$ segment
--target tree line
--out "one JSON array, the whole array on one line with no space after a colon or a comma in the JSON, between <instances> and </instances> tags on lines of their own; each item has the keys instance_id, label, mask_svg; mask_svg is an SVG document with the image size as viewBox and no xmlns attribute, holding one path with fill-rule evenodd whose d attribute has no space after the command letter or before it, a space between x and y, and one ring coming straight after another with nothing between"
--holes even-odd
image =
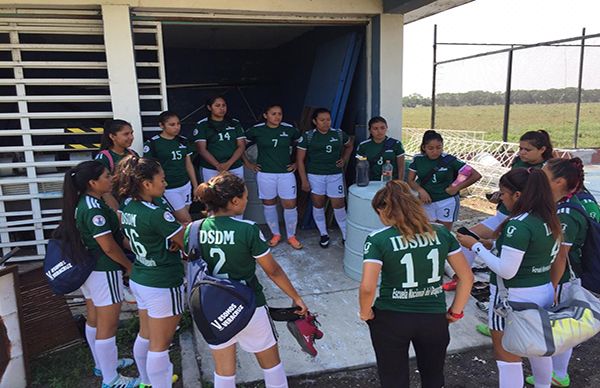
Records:
<instances>
[{"instance_id":1,"label":"tree line","mask_svg":"<svg viewBox=\"0 0 600 388\"><path fill-rule=\"evenodd\" d=\"M542 104L565 103L575 103L577 100L577 88L573 87L568 88L539 90L511 90L511 104ZM461 93L440 93L436 95L436 106L462 106L485 105L503 105L505 102L505 92L493 92L477 90ZM431 106L431 97L424 97L418 93L414 93L403 97L403 107ZM581 102L600 102L600 89L590 89L588 90L582 90Z\"/></svg>"}]
</instances>

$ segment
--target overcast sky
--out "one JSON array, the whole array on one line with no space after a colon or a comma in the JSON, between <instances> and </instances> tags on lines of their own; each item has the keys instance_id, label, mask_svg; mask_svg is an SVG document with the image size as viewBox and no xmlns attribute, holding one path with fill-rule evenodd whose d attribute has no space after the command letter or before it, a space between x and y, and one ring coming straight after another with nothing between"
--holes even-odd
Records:
<instances>
[{"instance_id":1,"label":"overcast sky","mask_svg":"<svg viewBox=\"0 0 600 388\"><path fill-rule=\"evenodd\" d=\"M600 0L476 0L469 3L428 18L406 25L404 31L404 46L403 95L417 93L429 97L431 93L433 26L438 24L438 42L503 43L535 43L579 36L584 26L588 35L600 33ZM577 86L580 47L566 47L554 48L544 47L514 52L512 89L541 89ZM507 54L499 54L485 58L438 66L437 92L460 92L472 90L504 91L506 83ZM600 88L600 47L589 47L585 52L583 88L587 89ZM438 46L438 61L498 49L493 47ZM588 39L585 43L600 45L600 38Z\"/></svg>"}]
</instances>

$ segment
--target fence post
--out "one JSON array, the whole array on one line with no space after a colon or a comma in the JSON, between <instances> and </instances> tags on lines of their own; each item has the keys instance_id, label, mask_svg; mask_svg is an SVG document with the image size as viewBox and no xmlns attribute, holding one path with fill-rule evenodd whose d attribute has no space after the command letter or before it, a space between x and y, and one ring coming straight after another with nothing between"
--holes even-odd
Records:
<instances>
[{"instance_id":1,"label":"fence post","mask_svg":"<svg viewBox=\"0 0 600 388\"><path fill-rule=\"evenodd\" d=\"M507 76L505 96L504 116L503 123L503 129L502 138L504 142L508 141L509 114L510 112L511 88L512 71L513 53L513 47L512 45L508 55L508 61Z\"/></svg>"},{"instance_id":2,"label":"fence post","mask_svg":"<svg viewBox=\"0 0 600 388\"><path fill-rule=\"evenodd\" d=\"M574 132L573 145L574 148L577 148L578 144L579 127L581 102L582 90L583 66L584 62L585 40L586 28L582 28L582 35L580 53L580 58L578 80L578 86L576 106L576 115Z\"/></svg>"},{"instance_id":3,"label":"fence post","mask_svg":"<svg viewBox=\"0 0 600 388\"><path fill-rule=\"evenodd\" d=\"M436 79L437 57L437 24L435 24L434 27L433 50L433 67L432 86L431 107L431 111L430 128L433 129L435 128L436 100L435 98L436 94Z\"/></svg>"}]
</instances>

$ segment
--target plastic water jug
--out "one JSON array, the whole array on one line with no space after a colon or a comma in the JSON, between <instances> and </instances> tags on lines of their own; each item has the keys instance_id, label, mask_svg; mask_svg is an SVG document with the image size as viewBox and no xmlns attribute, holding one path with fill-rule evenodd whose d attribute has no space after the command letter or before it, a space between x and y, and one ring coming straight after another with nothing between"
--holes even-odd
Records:
<instances>
[{"instance_id":1,"label":"plastic water jug","mask_svg":"<svg viewBox=\"0 0 600 388\"><path fill-rule=\"evenodd\" d=\"M356 172L356 185L361 187L368 186L370 180L369 173L369 163L366 157L358 156L357 155Z\"/></svg>"}]
</instances>

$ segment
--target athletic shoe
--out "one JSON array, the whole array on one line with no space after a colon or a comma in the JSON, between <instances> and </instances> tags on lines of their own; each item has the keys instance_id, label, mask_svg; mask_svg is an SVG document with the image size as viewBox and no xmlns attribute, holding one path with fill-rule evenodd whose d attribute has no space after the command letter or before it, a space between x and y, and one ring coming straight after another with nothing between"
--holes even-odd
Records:
<instances>
[{"instance_id":1,"label":"athletic shoe","mask_svg":"<svg viewBox=\"0 0 600 388\"><path fill-rule=\"evenodd\" d=\"M108 384L102 384L102 388L134 388L139 386L140 384L139 378L130 377L122 376L121 374L117 374L117 376Z\"/></svg>"},{"instance_id":2,"label":"athletic shoe","mask_svg":"<svg viewBox=\"0 0 600 388\"><path fill-rule=\"evenodd\" d=\"M146 384L140 383L139 386L139 388L150 388L153 386L150 384ZM172 382L173 384L178 381L179 378L178 375L174 374L172 376Z\"/></svg>"},{"instance_id":3,"label":"athletic shoe","mask_svg":"<svg viewBox=\"0 0 600 388\"><path fill-rule=\"evenodd\" d=\"M301 349L313 357L317 356L317 351L314 346L315 339L321 339L324 335L317 327L318 322L314 316L307 312L305 317L297 320L288 322L287 325L288 329L300 345Z\"/></svg>"},{"instance_id":4,"label":"athletic shoe","mask_svg":"<svg viewBox=\"0 0 600 388\"><path fill-rule=\"evenodd\" d=\"M322 248L328 248L330 241L330 239L328 235L321 235L320 237L320 241L319 243Z\"/></svg>"},{"instance_id":5,"label":"athletic shoe","mask_svg":"<svg viewBox=\"0 0 600 388\"><path fill-rule=\"evenodd\" d=\"M483 335L488 336L486 337L491 337L491 334L490 329L487 324L477 324L476 327L476 331Z\"/></svg>"},{"instance_id":6,"label":"athletic shoe","mask_svg":"<svg viewBox=\"0 0 600 388\"><path fill-rule=\"evenodd\" d=\"M134 364L134 360L130 358L122 358L118 360L117 370L118 369L124 369L129 367ZM98 377L102 377L102 373L100 369L94 367L93 370L94 375Z\"/></svg>"},{"instance_id":7,"label":"athletic shoe","mask_svg":"<svg viewBox=\"0 0 600 388\"><path fill-rule=\"evenodd\" d=\"M287 239L288 244L293 248L298 250L303 248L303 245L299 242L295 236L292 236Z\"/></svg>"},{"instance_id":8,"label":"athletic shoe","mask_svg":"<svg viewBox=\"0 0 600 388\"><path fill-rule=\"evenodd\" d=\"M131 287L125 286L123 288L123 292L124 300L125 302L131 304L135 304L137 303L135 297L132 292L130 288Z\"/></svg>"},{"instance_id":9,"label":"athletic shoe","mask_svg":"<svg viewBox=\"0 0 600 388\"><path fill-rule=\"evenodd\" d=\"M553 371L552 376L551 385L557 387L569 387L570 385L570 378L568 374L563 378L562 379L557 377L555 373ZM528 376L525 380L527 384L534 385L535 385L535 381L534 376Z\"/></svg>"},{"instance_id":10,"label":"athletic shoe","mask_svg":"<svg viewBox=\"0 0 600 388\"><path fill-rule=\"evenodd\" d=\"M281 239L281 235L277 234L276 234L272 236L272 237L268 243L269 246L271 247L275 247L279 243Z\"/></svg>"},{"instance_id":11,"label":"athletic shoe","mask_svg":"<svg viewBox=\"0 0 600 388\"><path fill-rule=\"evenodd\" d=\"M457 285L457 280L458 279L454 278L451 280L443 284L442 287L444 291L453 291L456 289Z\"/></svg>"}]
</instances>

